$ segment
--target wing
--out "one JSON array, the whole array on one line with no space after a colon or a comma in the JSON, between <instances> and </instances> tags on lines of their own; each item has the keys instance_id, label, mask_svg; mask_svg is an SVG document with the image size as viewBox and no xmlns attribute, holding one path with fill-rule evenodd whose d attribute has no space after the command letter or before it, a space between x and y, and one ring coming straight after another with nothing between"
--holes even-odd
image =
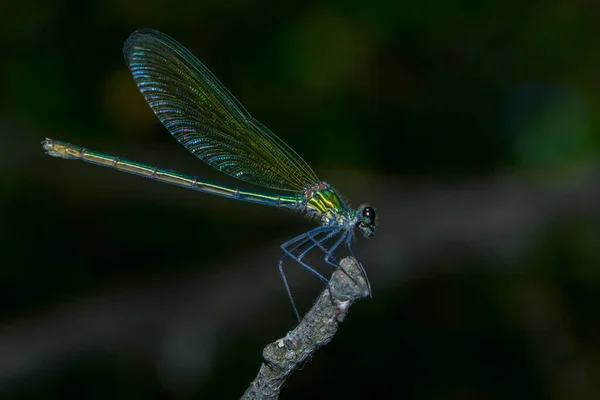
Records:
<instances>
[{"instance_id":1,"label":"wing","mask_svg":"<svg viewBox=\"0 0 600 400\"><path fill-rule=\"evenodd\" d=\"M254 119L213 74L192 54L173 39L157 31L144 29L135 32L125 41L124 50L125 58L139 89L158 118L177 140L198 158L221 171L240 180L277 190L299 192L317 183L318 179L306 162L284 142L258 121Z\"/></svg>"}]
</instances>

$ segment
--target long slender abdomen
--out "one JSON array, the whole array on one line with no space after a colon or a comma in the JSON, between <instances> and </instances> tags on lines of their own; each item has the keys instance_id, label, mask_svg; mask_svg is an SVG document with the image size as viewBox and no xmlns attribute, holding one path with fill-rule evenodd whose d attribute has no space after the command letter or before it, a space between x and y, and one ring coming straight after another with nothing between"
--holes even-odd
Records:
<instances>
[{"instance_id":1,"label":"long slender abdomen","mask_svg":"<svg viewBox=\"0 0 600 400\"><path fill-rule=\"evenodd\" d=\"M117 157L93 151L62 141L46 138L42 144L48 155L65 159L79 159L89 163L110 168L159 181L206 193L239 200L278 207L295 208L302 208L303 204L302 198L298 196L286 196L241 190L237 188L199 180L193 176L187 175L145 164L141 164Z\"/></svg>"}]
</instances>

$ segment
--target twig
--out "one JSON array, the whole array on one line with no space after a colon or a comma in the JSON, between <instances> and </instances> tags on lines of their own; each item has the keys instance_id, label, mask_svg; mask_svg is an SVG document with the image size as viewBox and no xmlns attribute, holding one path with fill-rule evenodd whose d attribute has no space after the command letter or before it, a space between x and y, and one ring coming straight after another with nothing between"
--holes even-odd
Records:
<instances>
[{"instance_id":1,"label":"twig","mask_svg":"<svg viewBox=\"0 0 600 400\"><path fill-rule=\"evenodd\" d=\"M341 269L334 271L328 286L320 295L313 306L295 329L291 331L284 337L266 346L263 351L264 361L256 377L242 397L243 400L277 399L281 389L289 377L297 368L301 366L321 347L329 343L337 331L339 325L345 317L351 305L357 300L370 295L367 283L363 279L359 265L351 258L344 258L341 263Z\"/></svg>"}]
</instances>

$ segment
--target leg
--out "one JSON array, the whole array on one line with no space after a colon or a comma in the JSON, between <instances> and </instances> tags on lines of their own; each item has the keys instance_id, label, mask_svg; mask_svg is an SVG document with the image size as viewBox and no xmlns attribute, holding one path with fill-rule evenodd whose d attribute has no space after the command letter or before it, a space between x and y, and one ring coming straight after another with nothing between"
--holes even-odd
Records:
<instances>
[{"instance_id":1,"label":"leg","mask_svg":"<svg viewBox=\"0 0 600 400\"><path fill-rule=\"evenodd\" d=\"M338 232L334 230L321 239L317 240L317 236L323 232L317 232L315 235L311 234L312 231L307 233L308 237L308 241L312 241L314 243L310 246L298 256L298 260L302 260L305 255L317 246L323 251L327 254L327 250L322 246L322 242L323 243L331 238L337 234ZM333 266L337 268L339 266L329 263Z\"/></svg>"},{"instance_id":2,"label":"leg","mask_svg":"<svg viewBox=\"0 0 600 400\"><path fill-rule=\"evenodd\" d=\"M349 233L346 230L338 240L333 246L331 246L329 250L326 250L320 246L323 251L324 251L326 256L325 255L324 261L335 268L339 268L340 266L339 262L334 258L333 254L335 251L344 240ZM334 261L330 261L330 259L332 260Z\"/></svg>"},{"instance_id":3,"label":"leg","mask_svg":"<svg viewBox=\"0 0 600 400\"><path fill-rule=\"evenodd\" d=\"M299 245L290 250L292 252L296 250L300 247L310 241L314 243L304 251L298 256L298 260L302 260L306 254L316 247L317 247L324 252L326 256L324 261L335 268L339 268L339 264L333 256L333 253L339 246L343 241L348 233L349 232L345 232L340 238L328 251L322 244L340 232L336 230L331 232L327 235L321 239L317 239L318 234L323 233L323 231L312 234L312 231L307 233L308 239L305 240Z\"/></svg>"},{"instance_id":4,"label":"leg","mask_svg":"<svg viewBox=\"0 0 600 400\"><path fill-rule=\"evenodd\" d=\"M346 243L348 250L350 254L356 261L359 267L361 275L367 285L369 293L369 297L372 298L371 288L370 283L367 276L365 271L362 265L356 256L353 250L351 245L352 245L351 241L352 237L353 236L349 235L346 241Z\"/></svg>"},{"instance_id":5,"label":"leg","mask_svg":"<svg viewBox=\"0 0 600 400\"><path fill-rule=\"evenodd\" d=\"M284 283L285 288L292 305L294 312L296 315L299 323L301 319L296 306L288 284L287 279L283 270L283 258L279 261L278 266L279 270Z\"/></svg>"},{"instance_id":6,"label":"leg","mask_svg":"<svg viewBox=\"0 0 600 400\"><path fill-rule=\"evenodd\" d=\"M281 245L284 255L280 260L278 266L287 293L299 322L300 320L300 316L292 296L287 279L283 270L283 263L288 257L294 260L307 270L316 276L327 285L328 284L328 280L315 270L302 261L305 255L311 250L318 245L322 248L320 242L327 240L336 234L338 230L330 227L320 227L296 237ZM315 243L310 246L297 257L293 253L300 248L311 241ZM326 233L329 232L325 237L318 242L315 241L314 237L322 233Z\"/></svg>"}]
</instances>

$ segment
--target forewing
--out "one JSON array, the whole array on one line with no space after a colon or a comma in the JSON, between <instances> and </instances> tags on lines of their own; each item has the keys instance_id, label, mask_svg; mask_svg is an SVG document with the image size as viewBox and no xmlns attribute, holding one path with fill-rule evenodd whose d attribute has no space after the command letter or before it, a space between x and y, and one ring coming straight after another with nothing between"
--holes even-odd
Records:
<instances>
[{"instance_id":1,"label":"forewing","mask_svg":"<svg viewBox=\"0 0 600 400\"><path fill-rule=\"evenodd\" d=\"M198 158L228 175L250 183L278 190L299 192L317 183L318 179L305 161L286 144L258 121L253 118L235 98L203 64L184 47L166 35L154 30L140 30L133 33L124 44L124 56L138 87L157 117L176 139Z\"/></svg>"}]
</instances>

